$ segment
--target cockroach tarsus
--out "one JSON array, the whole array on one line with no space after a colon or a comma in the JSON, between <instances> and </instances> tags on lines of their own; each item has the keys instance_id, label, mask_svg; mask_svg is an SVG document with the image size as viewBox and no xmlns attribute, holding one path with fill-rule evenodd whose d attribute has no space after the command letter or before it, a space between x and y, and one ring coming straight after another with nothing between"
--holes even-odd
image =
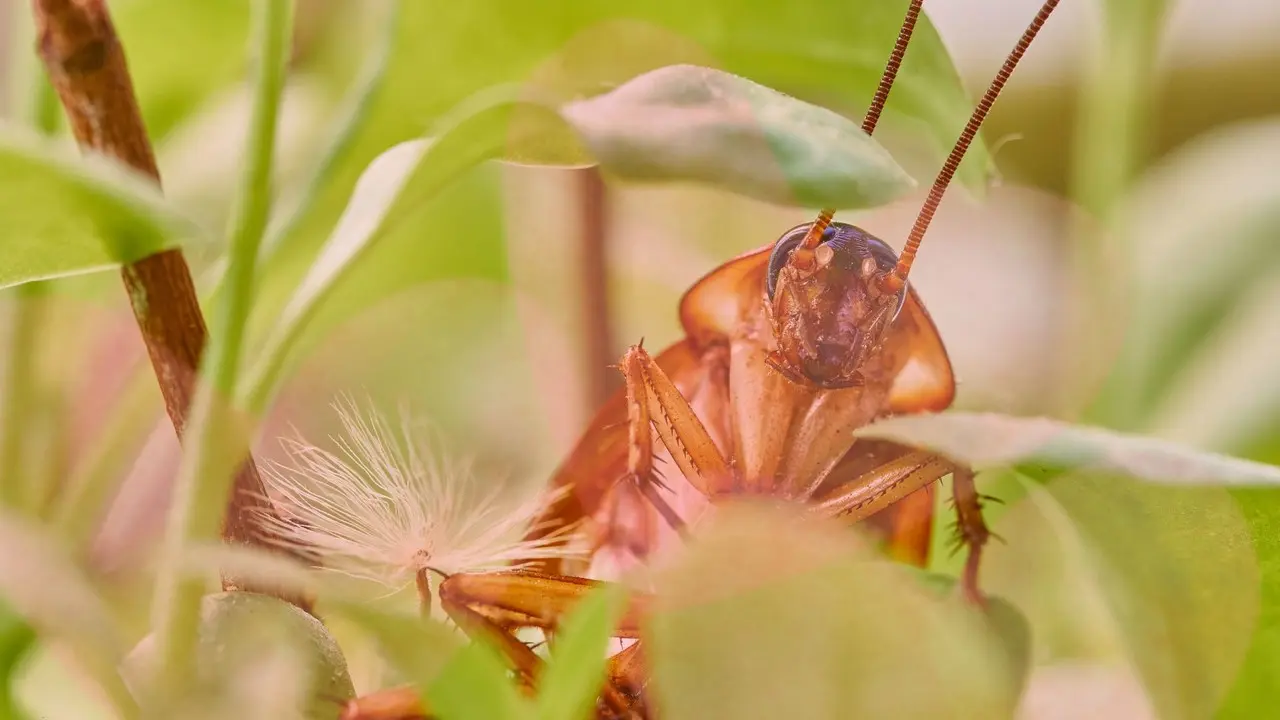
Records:
<instances>
[{"instance_id":1,"label":"cockroach tarsus","mask_svg":"<svg viewBox=\"0 0 1280 720\"><path fill-rule=\"evenodd\" d=\"M1046 0L976 107L931 188L900 255L881 240L855 226L833 221L835 210L823 209L815 221L792 228L771 244L728 261L695 283L680 301L680 318L687 337L652 357L641 343L629 348L618 365L626 385L603 406L551 482L555 489L572 488L549 507L530 538L587 518L600 518L592 550L620 546L644 553L652 545L654 522L624 528L617 522L619 504L628 503L679 529L687 522L666 500L678 478L658 475L654 446L661 445L691 490L711 502L730 496L755 495L804 502L812 513L853 523L875 518L887 526L889 552L921 566L928 556L935 481L951 474L957 540L969 549L959 585L966 599L983 604L977 576L982 549L990 537L972 470L931 453L882 441L854 441L852 430L888 415L942 411L951 405L956 386L946 349L921 300L907 280L923 236L970 143L1023 54L1058 2ZM469 636L487 638L503 651L522 686L532 692L543 661L513 634L525 626L553 634L562 615L601 582L573 576L559 559L539 562L534 570L448 576L437 590L442 607ZM648 681L639 629L651 597L636 593L612 636L636 641L612 657L596 710L599 718L649 717L645 688ZM387 720L425 717L414 693L402 687L352 701L343 716L349 720ZM923 0L912 0L896 43L863 124L864 132L873 132L909 43Z\"/></svg>"}]
</instances>

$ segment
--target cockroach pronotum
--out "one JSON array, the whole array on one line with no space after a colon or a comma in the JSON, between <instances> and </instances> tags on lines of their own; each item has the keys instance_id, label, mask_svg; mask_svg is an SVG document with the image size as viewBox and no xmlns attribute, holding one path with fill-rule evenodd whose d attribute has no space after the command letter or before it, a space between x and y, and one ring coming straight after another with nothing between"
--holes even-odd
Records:
<instances>
[{"instance_id":1,"label":"cockroach pronotum","mask_svg":"<svg viewBox=\"0 0 1280 720\"><path fill-rule=\"evenodd\" d=\"M963 156L1016 65L1058 2L1046 0L976 107L931 188L900 255L881 240L853 225L833 221L834 210L823 210L815 221L790 229L774 242L730 260L703 277L682 298L678 312L687 337L653 357L640 343L627 350L619 364L626 384L598 413L551 483L562 493L533 532L542 533L595 517L594 548L628 549L641 556L651 547L658 520L678 530L687 520L672 502L681 488L708 503L727 496L762 495L806 503L817 514L853 523L875 518L886 529L888 545L897 558L922 565L929 548L934 482L951 474L959 538L969 550L960 585L966 597L981 604L977 575L982 548L989 537L971 470L930 453L883 442L855 441L850 431L887 415L943 411L952 404L956 385L944 343L908 277L922 239ZM600 581L573 576L562 561L543 562L538 571L451 575L439 585L440 604L465 632L497 641L521 680L532 687L541 659L511 632L522 626L553 632L561 616ZM612 657L597 708L600 717L646 717L645 688L648 676L638 635L646 598L635 596L613 636L638 640ZM344 717L371 720L423 717L414 693L393 690L351 702ZM873 133L921 10L922 0L913 0L862 127ZM640 528L615 524L610 519L624 504L655 521ZM683 477L660 480L655 471L655 448L658 444Z\"/></svg>"}]
</instances>

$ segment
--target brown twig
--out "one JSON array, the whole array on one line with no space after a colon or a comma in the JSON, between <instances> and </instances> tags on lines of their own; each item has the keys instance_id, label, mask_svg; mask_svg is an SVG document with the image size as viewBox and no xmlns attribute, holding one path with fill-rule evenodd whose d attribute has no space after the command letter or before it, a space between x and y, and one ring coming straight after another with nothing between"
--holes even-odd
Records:
<instances>
[{"instance_id":1,"label":"brown twig","mask_svg":"<svg viewBox=\"0 0 1280 720\"><path fill-rule=\"evenodd\" d=\"M617 374L609 369L616 360L608 291L608 273L607 234L608 216L607 189L597 167L579 171L579 201L581 218L580 237L581 297L585 332L586 384L587 416L592 415L606 400L617 384Z\"/></svg>"},{"instance_id":2,"label":"brown twig","mask_svg":"<svg viewBox=\"0 0 1280 720\"><path fill-rule=\"evenodd\" d=\"M159 173L135 95L124 54L103 0L32 0L37 32L37 50L60 99L81 149L113 157L161 183ZM207 331L189 269L180 250L173 249L156 254L122 268L123 281L171 419L179 438L183 436ZM221 533L226 542L265 546L257 518L266 491L252 456L239 467ZM222 582L225 589L252 589L225 575ZM309 602L288 598L306 608Z\"/></svg>"}]
</instances>

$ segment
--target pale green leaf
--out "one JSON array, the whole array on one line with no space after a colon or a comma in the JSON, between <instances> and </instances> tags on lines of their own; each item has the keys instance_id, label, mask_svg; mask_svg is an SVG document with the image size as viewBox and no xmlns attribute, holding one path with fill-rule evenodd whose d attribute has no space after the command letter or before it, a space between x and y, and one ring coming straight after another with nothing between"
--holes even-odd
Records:
<instances>
[{"instance_id":1,"label":"pale green leaf","mask_svg":"<svg viewBox=\"0 0 1280 720\"><path fill-rule=\"evenodd\" d=\"M476 642L459 651L426 691L431 711L442 720L524 720L533 717L530 702L519 695L498 652L486 643Z\"/></svg>"},{"instance_id":2,"label":"pale green leaf","mask_svg":"<svg viewBox=\"0 0 1280 720\"><path fill-rule=\"evenodd\" d=\"M1009 599L1025 614L1031 626L1037 663L1042 666L1093 665L1123 671L1142 680L1141 692L1162 718L1208 718L1237 680L1253 634L1267 635L1260 611L1260 559L1240 507L1222 487L1155 485L1112 473L1092 471L1062 474L1045 483L1022 480L1026 491L991 526L1003 541L989 543L983 556L981 581L987 591ZM1059 707L1073 707L1077 698L1068 694L1057 697Z\"/></svg>"},{"instance_id":3,"label":"pale green leaf","mask_svg":"<svg viewBox=\"0 0 1280 720\"><path fill-rule=\"evenodd\" d=\"M45 639L59 641L74 650L77 660L101 686L124 717L131 717L137 710L115 671L125 652L124 638L116 618L87 577L63 552L61 543L37 526L15 516L0 513L0 596Z\"/></svg>"},{"instance_id":4,"label":"pale green leaf","mask_svg":"<svg viewBox=\"0 0 1280 720\"><path fill-rule=\"evenodd\" d=\"M465 646L465 637L438 622L425 618L396 613L370 606L343 603L335 607L337 612L374 638L381 652L388 662L421 690L433 686Z\"/></svg>"},{"instance_id":5,"label":"pale green leaf","mask_svg":"<svg viewBox=\"0 0 1280 720\"><path fill-rule=\"evenodd\" d=\"M926 718L989 718L1010 716L1026 673L1027 656L1023 641L1005 641L1004 619L991 620L951 592L940 595L934 583L922 583L915 573L887 560L845 528L819 521L807 514L780 514L761 506L722 506L659 580L657 601L646 637L646 654L655 669L651 688L663 717L678 720L713 717L754 718L800 717L811 719L861 717Z\"/></svg>"},{"instance_id":6,"label":"pale green leaf","mask_svg":"<svg viewBox=\"0 0 1280 720\"><path fill-rule=\"evenodd\" d=\"M612 632L625 607L625 589L618 585L606 585L590 594L579 603L558 630L547 666L541 676L537 704L537 717L541 720L585 720L590 717L605 677L606 652Z\"/></svg>"},{"instance_id":7,"label":"pale green leaf","mask_svg":"<svg viewBox=\"0 0 1280 720\"><path fill-rule=\"evenodd\" d=\"M855 123L827 109L805 103L741 77L704 67L677 65L648 72L603 95L564 106L563 113L604 168L623 179L651 181L697 181L775 204L856 209L888 203L914 187L914 181L894 162L893 158Z\"/></svg>"},{"instance_id":8,"label":"pale green leaf","mask_svg":"<svg viewBox=\"0 0 1280 720\"><path fill-rule=\"evenodd\" d=\"M1174 411L1160 405L1169 401L1170 387L1181 381L1180 373L1193 369L1201 352L1215 352L1205 345L1220 324L1233 321L1233 313L1280 262L1274 238L1276 209L1280 204L1280 171L1270 159L1280 152L1280 121L1258 120L1233 125L1202 136L1163 160L1143 177L1118 213L1116 235L1131 246L1124 278L1127 287L1124 334L1125 344L1117 361L1116 391L1131 394L1142 419ZM1253 381L1272 384L1271 378L1250 373L1248 378L1225 372L1219 379L1224 383Z\"/></svg>"},{"instance_id":9,"label":"pale green leaf","mask_svg":"<svg viewBox=\"0 0 1280 720\"><path fill-rule=\"evenodd\" d=\"M167 703L163 707L177 707L183 717L210 717L265 718L299 715L309 720L326 720L335 716L337 708L356 694L340 647L319 619L277 597L247 592L224 592L205 596L202 601L196 664L199 681L172 698L175 688L157 686L157 654L154 634L144 638L123 662L122 671L135 695L150 701Z\"/></svg>"},{"instance_id":10,"label":"pale green leaf","mask_svg":"<svg viewBox=\"0 0 1280 720\"><path fill-rule=\"evenodd\" d=\"M1112 472L1154 482L1178 484L1255 485L1280 486L1280 468L1202 451L1160 439L1123 434L1099 428L1073 425L1048 418L1011 416L992 413L947 412L936 414L905 415L878 421L854 432L857 437L882 439L930 450L977 469L1015 466L1027 474L1043 477L1069 470Z\"/></svg>"}]
</instances>

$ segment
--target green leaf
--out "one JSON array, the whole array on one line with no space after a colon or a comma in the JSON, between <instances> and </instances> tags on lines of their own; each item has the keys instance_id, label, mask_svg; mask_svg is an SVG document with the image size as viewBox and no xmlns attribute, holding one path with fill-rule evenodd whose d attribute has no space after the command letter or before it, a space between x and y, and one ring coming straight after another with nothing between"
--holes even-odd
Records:
<instances>
[{"instance_id":1,"label":"green leaf","mask_svg":"<svg viewBox=\"0 0 1280 720\"><path fill-rule=\"evenodd\" d=\"M1231 493L1248 525L1250 539L1255 550L1259 575L1260 607L1250 644L1242 666L1235 675L1233 684L1216 717L1245 719L1256 717L1260 708L1267 708L1280 691L1280 493L1273 490L1241 489Z\"/></svg>"},{"instance_id":2,"label":"green leaf","mask_svg":"<svg viewBox=\"0 0 1280 720\"><path fill-rule=\"evenodd\" d=\"M284 309L267 340L261 358L242 389L250 408L262 410L277 385L296 344L327 298L371 254L372 250L461 174L500 151L506 134L495 130L509 114L506 107L470 116L434 142L420 140L403 143L385 152L365 171L336 227Z\"/></svg>"},{"instance_id":3,"label":"green leaf","mask_svg":"<svg viewBox=\"0 0 1280 720\"><path fill-rule=\"evenodd\" d=\"M1217 447L1237 439L1232 407L1275 404L1275 377L1250 367L1247 372L1232 372L1214 365L1215 377L1204 377L1204 356L1216 353L1217 330L1232 322L1244 321L1235 314L1253 302L1280 266L1280 252L1273 241L1280 198L1280 171L1267 159L1280 152L1280 121L1258 120L1231 125L1198 138L1149 170L1117 213L1116 235L1131 244L1125 254L1134 260L1113 259L1111 265L1123 265L1127 304L1121 352L1108 392L1127 394L1133 399L1137 424L1155 422L1168 428L1189 425L1186 393L1213 400L1195 434ZM1204 389L1190 390L1179 386L1186 381ZM1223 388L1223 397L1213 396L1215 384ZM1250 394L1256 382L1260 394ZM1268 351L1264 342L1256 351Z\"/></svg>"},{"instance_id":4,"label":"green leaf","mask_svg":"<svg viewBox=\"0 0 1280 720\"><path fill-rule=\"evenodd\" d=\"M373 607L345 602L335 606L336 611L374 638L387 661L421 690L430 687L439 680L447 667L454 662L464 647L464 637L438 622L420 617L391 612Z\"/></svg>"},{"instance_id":5,"label":"green leaf","mask_svg":"<svg viewBox=\"0 0 1280 720\"><path fill-rule=\"evenodd\" d=\"M1046 418L1027 418L988 413L947 412L936 414L906 415L878 421L854 432L857 437L884 439L930 450L977 469L1017 466L1021 472L1043 479L1068 470L1107 471L1153 482L1176 484L1259 485L1280 485L1280 467L1204 452L1170 442L1142 436L1126 435L1098 428L1077 426Z\"/></svg>"},{"instance_id":6,"label":"green leaf","mask_svg":"<svg viewBox=\"0 0 1280 720\"><path fill-rule=\"evenodd\" d=\"M116 668L125 651L122 632L114 616L88 579L63 552L61 543L34 524L6 513L0 513L0 596L44 638L61 641L74 652L78 662L101 686L123 717L133 717L136 711L133 700L119 678Z\"/></svg>"},{"instance_id":7,"label":"green leaf","mask_svg":"<svg viewBox=\"0 0 1280 720\"><path fill-rule=\"evenodd\" d=\"M557 632L550 659L540 678L537 702L537 717L541 720L582 720L589 717L600 693L605 671L608 642L625 607L626 593L621 585L606 585L592 592L578 604Z\"/></svg>"},{"instance_id":8,"label":"green leaf","mask_svg":"<svg viewBox=\"0 0 1280 720\"><path fill-rule=\"evenodd\" d=\"M159 142L213 93L242 79L244 66L244 51L249 35L249 2L245 0L223 0L214 4L197 0L128 0L111 5L113 20L129 61L129 67L149 134L154 142Z\"/></svg>"},{"instance_id":9,"label":"green leaf","mask_svg":"<svg viewBox=\"0 0 1280 720\"><path fill-rule=\"evenodd\" d=\"M1202 340L1188 355L1177 375L1161 395L1160 401L1148 411L1146 429L1154 435L1176 441L1229 453L1241 453L1254 443L1274 439L1280 419L1280 378L1274 370L1280 365L1280 324L1275 321L1274 309L1280 306L1280 264L1272 264L1268 276L1241 289L1232 309L1210 330L1202 332Z\"/></svg>"},{"instance_id":10,"label":"green leaf","mask_svg":"<svg viewBox=\"0 0 1280 720\"><path fill-rule=\"evenodd\" d=\"M341 649L322 623L310 614L279 598L248 592L220 592L202 598L196 666L200 681L172 698L173 687L156 687L158 654L154 635L147 635L126 658L121 669L135 695L155 701L176 703L184 712L171 705L162 706L173 713L210 712L206 704L213 703L217 710L209 716L249 718L265 718L300 715L308 720L324 720L334 717L335 707L356 695Z\"/></svg>"},{"instance_id":11,"label":"green leaf","mask_svg":"<svg viewBox=\"0 0 1280 720\"><path fill-rule=\"evenodd\" d=\"M988 595L983 617L989 631L1002 645L1011 668L1017 673L1014 684L1021 687L1032 665L1032 633L1026 617L1016 606L1003 597ZM904 570L914 575L924 589L934 592L939 600L953 600L967 602L959 595L958 577L907 566Z\"/></svg>"},{"instance_id":12,"label":"green leaf","mask_svg":"<svg viewBox=\"0 0 1280 720\"><path fill-rule=\"evenodd\" d=\"M0 267L0 288L31 281L95 271L132 262L202 234L198 228L166 205L154 184L112 162L96 157L76 158L49 141L0 125L0 216L5 219L0 231L0 253L6 260Z\"/></svg>"},{"instance_id":13,"label":"green leaf","mask_svg":"<svg viewBox=\"0 0 1280 720\"><path fill-rule=\"evenodd\" d=\"M465 643L465 636L435 621L343 602L336 610L372 636L391 665L418 688L433 716L448 720L461 720L491 718L498 720L519 720L529 717L529 703L517 694L501 657L485 643Z\"/></svg>"},{"instance_id":14,"label":"green leaf","mask_svg":"<svg viewBox=\"0 0 1280 720\"><path fill-rule=\"evenodd\" d=\"M22 618L12 613L4 604L0 602L0 717L18 720L28 717L18 706L13 695L15 677L24 661L35 644L36 634L33 628Z\"/></svg>"},{"instance_id":15,"label":"green leaf","mask_svg":"<svg viewBox=\"0 0 1280 720\"><path fill-rule=\"evenodd\" d=\"M690 65L675 65L648 72L601 96L566 105L561 112L605 169L624 179L640 181L698 181L774 204L858 209L889 203L916 185L885 150L853 122L829 110L806 103L740 77L717 70Z\"/></svg>"},{"instance_id":16,"label":"green leaf","mask_svg":"<svg viewBox=\"0 0 1280 720\"><path fill-rule=\"evenodd\" d=\"M664 718L879 717L910 718L946 717L971 718L1009 717L1017 700L1026 670L1026 658L1011 655L987 618L952 594L940 596L936 587L920 582L917 574L885 559L850 530L797 511L794 516L759 504L722 505L658 581L657 601L646 634L646 653L654 669L652 687Z\"/></svg>"},{"instance_id":17,"label":"green leaf","mask_svg":"<svg viewBox=\"0 0 1280 720\"><path fill-rule=\"evenodd\" d=\"M1091 471L1061 475L1046 483L1022 480L1027 492L991 526L1005 541L988 545L983 557L982 586L1014 603L1030 621L1039 669L1066 668L1083 664L1113 668L1140 678L1142 692L1160 718L1211 717L1238 676L1252 635L1259 630L1259 561L1248 525L1231 493L1222 487L1155 485L1112 473ZM1058 706L1072 704L1071 694L1058 697Z\"/></svg>"},{"instance_id":18,"label":"green leaf","mask_svg":"<svg viewBox=\"0 0 1280 720\"><path fill-rule=\"evenodd\" d=\"M531 704L518 693L498 652L485 642L474 642L459 652L426 691L431 711L443 720L524 720L533 717Z\"/></svg>"}]
</instances>

